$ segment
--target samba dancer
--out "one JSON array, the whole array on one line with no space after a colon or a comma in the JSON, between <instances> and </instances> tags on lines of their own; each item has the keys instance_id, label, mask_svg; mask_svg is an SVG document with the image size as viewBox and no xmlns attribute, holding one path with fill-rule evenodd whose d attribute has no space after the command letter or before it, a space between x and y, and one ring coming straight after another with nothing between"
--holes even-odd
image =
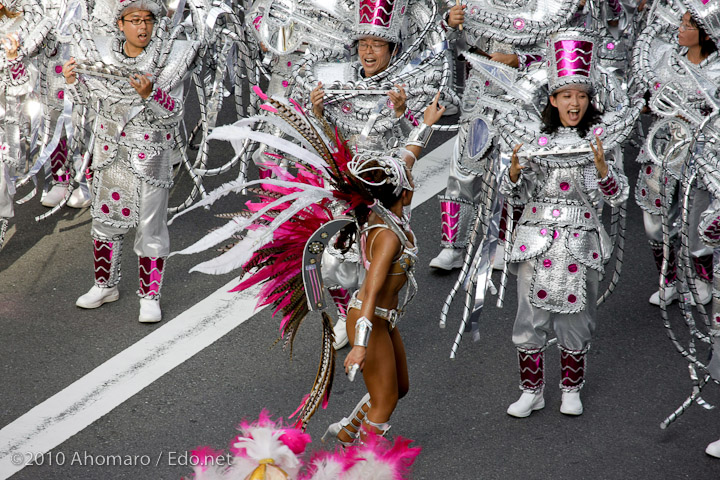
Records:
<instances>
[{"instance_id":1,"label":"samba dancer","mask_svg":"<svg viewBox=\"0 0 720 480\"><path fill-rule=\"evenodd\" d=\"M78 298L76 305L82 308L95 308L118 299L122 248L124 236L130 228L137 227L134 248L139 258L139 272L140 322L151 323L160 321L162 316L159 302L166 257L169 253L169 235L167 225L167 212L169 189L173 182L172 171L173 160L179 156L178 126L183 116L183 80L196 58L198 42L177 40L178 31L170 30L163 3L155 0L110 1L108 5L95 4L113 11L118 34L113 38L94 36L92 26L85 22L76 34L77 45L92 66L99 61L106 62L109 70L120 72L109 76L86 74L79 77L75 71L79 66L74 58L65 64L63 72L74 103L88 105L95 110L94 141L92 152L92 231L95 265L95 285L84 295Z\"/></svg>"}]
</instances>

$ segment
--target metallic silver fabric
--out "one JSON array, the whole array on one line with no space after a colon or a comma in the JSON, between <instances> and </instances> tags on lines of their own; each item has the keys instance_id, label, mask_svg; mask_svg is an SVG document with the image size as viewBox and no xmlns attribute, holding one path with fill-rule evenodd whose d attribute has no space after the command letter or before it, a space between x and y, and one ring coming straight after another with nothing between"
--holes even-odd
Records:
<instances>
[{"instance_id":1,"label":"metallic silver fabric","mask_svg":"<svg viewBox=\"0 0 720 480\"><path fill-rule=\"evenodd\" d=\"M170 243L167 222L167 210L169 193L168 189L156 187L145 183L141 183L138 194L138 221L134 244L134 251L138 256L151 257L166 257L170 251ZM109 225L93 217L92 228L92 235L101 238L110 238L126 234L131 227L118 227ZM92 207L95 208L95 200Z\"/></svg>"},{"instance_id":2,"label":"metallic silver fabric","mask_svg":"<svg viewBox=\"0 0 720 480\"><path fill-rule=\"evenodd\" d=\"M587 271L585 286L586 296L586 305L584 309L578 312L570 314L559 314L534 306L531 302L531 281L538 260L530 260L519 265L517 274L518 308L512 335L512 340L516 347L526 349L537 349L542 348L547 344L548 336L554 332L560 345L573 350L582 350L589 344L596 327L596 307L598 284L598 272L591 270Z\"/></svg>"}]
</instances>

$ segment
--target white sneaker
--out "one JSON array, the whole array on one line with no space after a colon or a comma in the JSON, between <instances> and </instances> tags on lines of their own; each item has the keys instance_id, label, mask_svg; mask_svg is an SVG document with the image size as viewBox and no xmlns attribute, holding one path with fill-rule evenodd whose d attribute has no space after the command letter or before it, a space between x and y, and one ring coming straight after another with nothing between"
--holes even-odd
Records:
<instances>
[{"instance_id":1,"label":"white sneaker","mask_svg":"<svg viewBox=\"0 0 720 480\"><path fill-rule=\"evenodd\" d=\"M106 288L108 287L100 287L95 284L88 292L77 299L76 306L87 309L92 309L97 308L106 303L117 301L119 298L119 292L117 286Z\"/></svg>"},{"instance_id":2,"label":"white sneaker","mask_svg":"<svg viewBox=\"0 0 720 480\"><path fill-rule=\"evenodd\" d=\"M668 305L675 301L679 299L679 296L675 284L666 287L665 292L665 296L666 304ZM656 291L649 299L649 303L653 305L660 306L660 291Z\"/></svg>"},{"instance_id":3,"label":"white sneaker","mask_svg":"<svg viewBox=\"0 0 720 480\"><path fill-rule=\"evenodd\" d=\"M712 299L712 286L711 284L697 278L695 285L697 290L700 303L704 305L708 304Z\"/></svg>"},{"instance_id":4,"label":"white sneaker","mask_svg":"<svg viewBox=\"0 0 720 480\"><path fill-rule=\"evenodd\" d=\"M446 270L451 270L462 267L464 256L464 249L448 247L445 247L435 258L431 260L429 266L435 268Z\"/></svg>"},{"instance_id":5,"label":"white sneaker","mask_svg":"<svg viewBox=\"0 0 720 480\"><path fill-rule=\"evenodd\" d=\"M162 321L162 316L161 309L159 303L159 299L141 298L140 301L140 311L138 321L142 323L156 323Z\"/></svg>"},{"instance_id":6,"label":"white sneaker","mask_svg":"<svg viewBox=\"0 0 720 480\"><path fill-rule=\"evenodd\" d=\"M91 200L90 196L83 193L82 189L79 187L74 189L67 203L67 206L78 209L85 208L91 204Z\"/></svg>"},{"instance_id":7,"label":"white sneaker","mask_svg":"<svg viewBox=\"0 0 720 480\"><path fill-rule=\"evenodd\" d=\"M710 443L706 448L705 453L711 456L718 458L720 458L720 440Z\"/></svg>"},{"instance_id":8,"label":"white sneaker","mask_svg":"<svg viewBox=\"0 0 720 480\"><path fill-rule=\"evenodd\" d=\"M529 416L534 411L544 408L545 404L542 390L535 393L524 391L518 400L509 406L507 410L507 414L519 418L524 418Z\"/></svg>"},{"instance_id":9,"label":"white sneaker","mask_svg":"<svg viewBox=\"0 0 720 480\"><path fill-rule=\"evenodd\" d=\"M578 392L562 392L562 401L560 409L560 412L566 415L573 415L575 416L583 414L583 406L580 398L580 394L578 390Z\"/></svg>"},{"instance_id":10,"label":"white sneaker","mask_svg":"<svg viewBox=\"0 0 720 480\"><path fill-rule=\"evenodd\" d=\"M333 331L335 340L332 347L336 350L343 348L348 343L348 339L346 327L346 320L344 317L340 317L334 327Z\"/></svg>"},{"instance_id":11,"label":"white sneaker","mask_svg":"<svg viewBox=\"0 0 720 480\"><path fill-rule=\"evenodd\" d=\"M53 186L42 199L41 203L43 206L52 208L58 205L66 195L68 189L68 185L59 183Z\"/></svg>"}]
</instances>

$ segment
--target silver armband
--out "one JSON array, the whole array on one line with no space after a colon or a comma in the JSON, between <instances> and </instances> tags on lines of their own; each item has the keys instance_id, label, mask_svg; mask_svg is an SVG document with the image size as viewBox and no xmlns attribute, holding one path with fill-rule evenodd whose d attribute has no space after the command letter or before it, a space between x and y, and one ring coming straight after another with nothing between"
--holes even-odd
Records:
<instances>
[{"instance_id":1,"label":"silver armband","mask_svg":"<svg viewBox=\"0 0 720 480\"><path fill-rule=\"evenodd\" d=\"M433 131L431 127L424 123L422 123L413 129L410 133L407 140L406 145L411 145L418 146L422 148L425 148L429 142Z\"/></svg>"},{"instance_id":2,"label":"silver armband","mask_svg":"<svg viewBox=\"0 0 720 480\"><path fill-rule=\"evenodd\" d=\"M368 318L364 316L357 320L355 328L355 338L354 345L357 346L367 347L372 329L372 323Z\"/></svg>"}]
</instances>

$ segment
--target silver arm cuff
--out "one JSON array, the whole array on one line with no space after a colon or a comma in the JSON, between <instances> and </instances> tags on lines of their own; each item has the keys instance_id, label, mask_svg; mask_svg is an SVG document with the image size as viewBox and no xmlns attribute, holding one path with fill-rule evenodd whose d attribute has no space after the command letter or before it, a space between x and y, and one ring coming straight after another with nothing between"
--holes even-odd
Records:
<instances>
[{"instance_id":1,"label":"silver arm cuff","mask_svg":"<svg viewBox=\"0 0 720 480\"><path fill-rule=\"evenodd\" d=\"M364 316L357 320L355 328L355 338L354 345L357 346L367 347L369 342L370 335L372 330L372 323L368 318Z\"/></svg>"},{"instance_id":2,"label":"silver arm cuff","mask_svg":"<svg viewBox=\"0 0 720 480\"><path fill-rule=\"evenodd\" d=\"M421 123L419 126L415 127L409 135L407 140L406 145L411 145L418 146L422 148L426 147L431 137L433 131L431 127L424 123Z\"/></svg>"}]
</instances>

